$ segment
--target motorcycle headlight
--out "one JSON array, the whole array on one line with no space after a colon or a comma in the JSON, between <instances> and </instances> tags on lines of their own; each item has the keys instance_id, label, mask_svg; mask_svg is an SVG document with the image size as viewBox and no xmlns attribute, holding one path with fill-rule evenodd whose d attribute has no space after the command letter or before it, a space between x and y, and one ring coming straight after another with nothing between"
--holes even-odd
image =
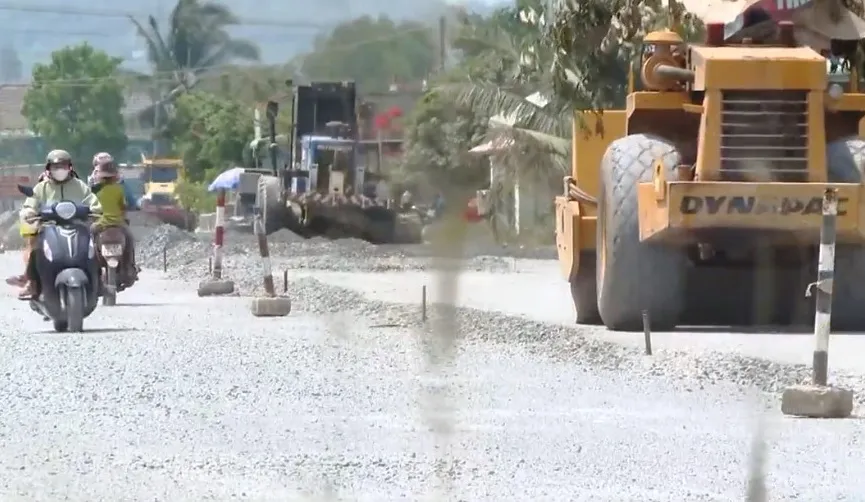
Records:
<instances>
[{"instance_id":1,"label":"motorcycle headlight","mask_svg":"<svg viewBox=\"0 0 865 502\"><path fill-rule=\"evenodd\" d=\"M65 220L69 220L73 218L77 212L77 208L75 204L71 202L65 201L61 201L56 204L54 208L55 214L60 218Z\"/></svg>"},{"instance_id":2,"label":"motorcycle headlight","mask_svg":"<svg viewBox=\"0 0 865 502\"><path fill-rule=\"evenodd\" d=\"M53 255L51 250L47 243L44 243L42 247L43 249L43 253L47 261L51 262L52 260L53 262Z\"/></svg>"}]
</instances>

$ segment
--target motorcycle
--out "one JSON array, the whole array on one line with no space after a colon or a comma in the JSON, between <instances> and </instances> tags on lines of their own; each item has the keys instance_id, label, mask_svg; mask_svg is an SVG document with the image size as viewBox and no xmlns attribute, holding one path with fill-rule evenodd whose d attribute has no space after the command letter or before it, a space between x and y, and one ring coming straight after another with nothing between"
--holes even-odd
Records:
<instances>
[{"instance_id":1,"label":"motorcycle","mask_svg":"<svg viewBox=\"0 0 865 502\"><path fill-rule=\"evenodd\" d=\"M127 264L123 262L127 244L126 235L121 227L108 227L101 231L98 238L99 251L99 264L102 271L101 279L102 283L101 294L105 306L116 306L116 297L118 293L132 286L132 274L126 273Z\"/></svg>"},{"instance_id":2,"label":"motorcycle","mask_svg":"<svg viewBox=\"0 0 865 502\"><path fill-rule=\"evenodd\" d=\"M100 295L103 299L103 306L116 306L116 295L134 284L136 274L130 270L131 264L124 262L125 255L130 244L127 240L127 235L121 227L115 226L110 226L103 229L98 235L97 240L98 259L101 273ZM94 194L98 194L104 185L96 184L92 188ZM131 211L139 210L138 206L127 209ZM125 224L129 224L128 218Z\"/></svg>"},{"instance_id":3,"label":"motorcycle","mask_svg":"<svg viewBox=\"0 0 865 502\"><path fill-rule=\"evenodd\" d=\"M61 201L39 209L38 218L42 225L39 233L32 263L38 291L29 304L32 310L53 321L55 332L83 332L83 320L92 313L98 304L99 286L99 267L88 221L90 211L88 207L69 201Z\"/></svg>"}]
</instances>

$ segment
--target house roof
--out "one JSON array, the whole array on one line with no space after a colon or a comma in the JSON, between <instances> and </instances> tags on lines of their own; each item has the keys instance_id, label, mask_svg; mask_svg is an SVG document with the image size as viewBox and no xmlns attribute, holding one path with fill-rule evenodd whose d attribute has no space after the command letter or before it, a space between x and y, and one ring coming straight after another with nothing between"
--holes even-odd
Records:
<instances>
[{"instance_id":1,"label":"house roof","mask_svg":"<svg viewBox=\"0 0 865 502\"><path fill-rule=\"evenodd\" d=\"M470 153L483 154L490 154L502 152L508 149L514 145L514 140L511 138L507 138L499 136L494 139L478 145L469 150Z\"/></svg>"},{"instance_id":2,"label":"house roof","mask_svg":"<svg viewBox=\"0 0 865 502\"><path fill-rule=\"evenodd\" d=\"M29 87L29 84L0 84L0 131L25 131L29 128L27 120L21 113L24 97ZM138 93L128 93L125 97L126 105L124 111L125 114L131 114L139 112L151 104L151 99L146 94Z\"/></svg>"},{"instance_id":3,"label":"house roof","mask_svg":"<svg viewBox=\"0 0 865 502\"><path fill-rule=\"evenodd\" d=\"M8 84L4 85L0 85L0 130L8 131L13 130L24 130L28 129L28 124L26 118L21 114L21 110L24 96L29 86L25 84Z\"/></svg>"}]
</instances>

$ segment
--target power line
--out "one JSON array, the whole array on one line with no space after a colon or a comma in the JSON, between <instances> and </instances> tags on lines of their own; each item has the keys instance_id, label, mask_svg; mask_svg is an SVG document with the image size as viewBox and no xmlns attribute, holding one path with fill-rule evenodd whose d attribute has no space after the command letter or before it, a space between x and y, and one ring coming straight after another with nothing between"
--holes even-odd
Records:
<instances>
[{"instance_id":1,"label":"power line","mask_svg":"<svg viewBox=\"0 0 865 502\"><path fill-rule=\"evenodd\" d=\"M120 34L103 31L69 31L65 30L61 33L55 29L43 28L10 28L4 27L1 33L24 34L47 34L69 36L92 37L98 37L117 38L121 36L133 36L140 39L140 37L132 28L128 31ZM256 34L256 38L270 39L283 38L292 35L297 32L288 32L282 31L278 33L264 31Z\"/></svg>"},{"instance_id":2,"label":"power line","mask_svg":"<svg viewBox=\"0 0 865 502\"><path fill-rule=\"evenodd\" d=\"M23 12L68 15L78 15L111 18L132 18L148 17L153 13L100 9L87 9L71 7L63 7L57 6L45 7L5 2L0 2L0 11ZM340 23L323 24L261 18L240 18L238 25L291 27L309 29L328 29Z\"/></svg>"},{"instance_id":3,"label":"power line","mask_svg":"<svg viewBox=\"0 0 865 502\"><path fill-rule=\"evenodd\" d=\"M337 45L325 48L324 52L329 53L348 51L367 45L385 41L396 40L412 33L431 32L431 28L423 27L424 28L406 29L391 35L367 39L350 44ZM109 80L123 79L125 75L119 75L108 77L78 78L66 79L55 79L38 83L75 87L85 87ZM154 78L159 82L168 83L176 82L175 76L179 73L184 73L183 69L154 72L143 76ZM237 70L242 69L242 65L221 64L199 68L195 68L195 72L207 72L215 70L231 68ZM248 67L248 70L265 69L278 67L278 65L257 65ZM26 87L32 84L12 84L21 87ZM134 77L130 74L129 79Z\"/></svg>"}]
</instances>

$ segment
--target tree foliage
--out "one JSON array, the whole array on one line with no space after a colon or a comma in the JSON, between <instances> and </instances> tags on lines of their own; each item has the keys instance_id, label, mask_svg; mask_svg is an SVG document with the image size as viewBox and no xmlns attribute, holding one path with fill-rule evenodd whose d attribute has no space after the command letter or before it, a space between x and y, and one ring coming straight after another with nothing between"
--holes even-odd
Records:
<instances>
[{"instance_id":1,"label":"tree foliage","mask_svg":"<svg viewBox=\"0 0 865 502\"><path fill-rule=\"evenodd\" d=\"M296 71L292 65L285 65L258 65L254 66L242 65L228 65L203 77L196 89L212 93L250 105L257 103L263 103L270 99L287 97L289 90L285 80L294 79Z\"/></svg>"},{"instance_id":2,"label":"tree foliage","mask_svg":"<svg viewBox=\"0 0 865 502\"><path fill-rule=\"evenodd\" d=\"M53 148L61 148L70 152L79 166L89 166L89 157L98 151L121 152L126 148L127 141L122 114L124 102L122 85L113 77L121 62L119 58L113 58L85 43L81 45L64 48L53 53L49 64L39 64L34 67L32 77L33 83L24 98L22 113L26 117L33 132L44 137Z\"/></svg>"},{"instance_id":3,"label":"tree foliage","mask_svg":"<svg viewBox=\"0 0 865 502\"><path fill-rule=\"evenodd\" d=\"M170 116L172 104L179 96L196 86L202 76L222 65L238 60L257 61L260 56L258 46L250 41L232 38L228 28L239 23L237 16L223 3L197 0L178 0L170 15L167 27L161 27L155 17L150 15L145 23L130 18L138 34L146 42L148 59L152 68L152 75L139 75L136 80L138 84L155 93L153 97L155 104L141 112L139 119L144 125L154 126L160 134L165 122L157 124L157 115L165 120Z\"/></svg>"},{"instance_id":4,"label":"tree foliage","mask_svg":"<svg viewBox=\"0 0 865 502\"><path fill-rule=\"evenodd\" d=\"M523 5L522 11L525 24L537 29L536 45L550 48L552 57L550 64L554 93L573 103L577 109L595 110L614 105L621 106L630 66L635 59L643 37L650 31L669 27L675 29L688 41L698 37L702 34L702 23L676 2L671 10L663 0L566 0L555 4L554 8L546 9L539 5Z\"/></svg>"},{"instance_id":5,"label":"tree foliage","mask_svg":"<svg viewBox=\"0 0 865 502\"><path fill-rule=\"evenodd\" d=\"M280 105L280 112L277 117L277 134L285 134L290 131L292 118L290 113L292 94L287 82L294 79L295 72L292 65L281 65L250 67L245 67L238 65L230 65L203 78L196 90L207 92L226 100L235 101L239 106L251 108L258 107L261 111L261 125L263 137L269 135L269 129L265 119L264 106L267 101L274 100ZM252 111L247 120L253 120Z\"/></svg>"},{"instance_id":6,"label":"tree foliage","mask_svg":"<svg viewBox=\"0 0 865 502\"><path fill-rule=\"evenodd\" d=\"M436 90L458 107L467 109L477 116L491 117L485 138L514 145L494 155L496 161L512 173L537 178L540 182L546 177L558 179L569 171L573 110L594 110L623 106L627 89L629 72L639 50L641 37L650 30L673 26L688 40L699 35L701 24L682 10L671 11L654 0L643 1L569 0L552 4L535 0L520 0L513 5L498 9L487 17L472 15L464 17L453 43L461 56L461 62L445 82L440 82Z\"/></svg>"},{"instance_id":7,"label":"tree foliage","mask_svg":"<svg viewBox=\"0 0 865 502\"><path fill-rule=\"evenodd\" d=\"M355 80L363 90L386 90L393 79L404 82L427 78L436 68L438 53L436 38L432 29L418 22L406 21L398 23L384 16L377 18L365 16L336 26L331 32L316 39L312 51L304 56L298 65L303 75L311 79Z\"/></svg>"},{"instance_id":8,"label":"tree foliage","mask_svg":"<svg viewBox=\"0 0 865 502\"><path fill-rule=\"evenodd\" d=\"M175 190L175 194L181 207L187 210L198 214L211 212L216 205L216 195L208 191L208 186L207 182L197 181L182 180L176 184Z\"/></svg>"},{"instance_id":9,"label":"tree foliage","mask_svg":"<svg viewBox=\"0 0 865 502\"><path fill-rule=\"evenodd\" d=\"M235 101L224 100L211 94L199 92L194 92L180 97L176 104L176 112L169 125L169 129L173 140L173 149L183 160L189 178L193 181L200 181L214 177L220 170L244 164L243 152L253 135L252 112Z\"/></svg>"},{"instance_id":10,"label":"tree foliage","mask_svg":"<svg viewBox=\"0 0 865 502\"><path fill-rule=\"evenodd\" d=\"M483 141L486 128L487 117L475 114L470 109L453 107L440 93L431 92L426 94L411 116L407 130L407 146L402 167L406 183L415 186L428 186L437 191L447 191L456 186L472 189L480 186L488 176L489 166L486 158L469 153L470 149Z\"/></svg>"}]
</instances>

